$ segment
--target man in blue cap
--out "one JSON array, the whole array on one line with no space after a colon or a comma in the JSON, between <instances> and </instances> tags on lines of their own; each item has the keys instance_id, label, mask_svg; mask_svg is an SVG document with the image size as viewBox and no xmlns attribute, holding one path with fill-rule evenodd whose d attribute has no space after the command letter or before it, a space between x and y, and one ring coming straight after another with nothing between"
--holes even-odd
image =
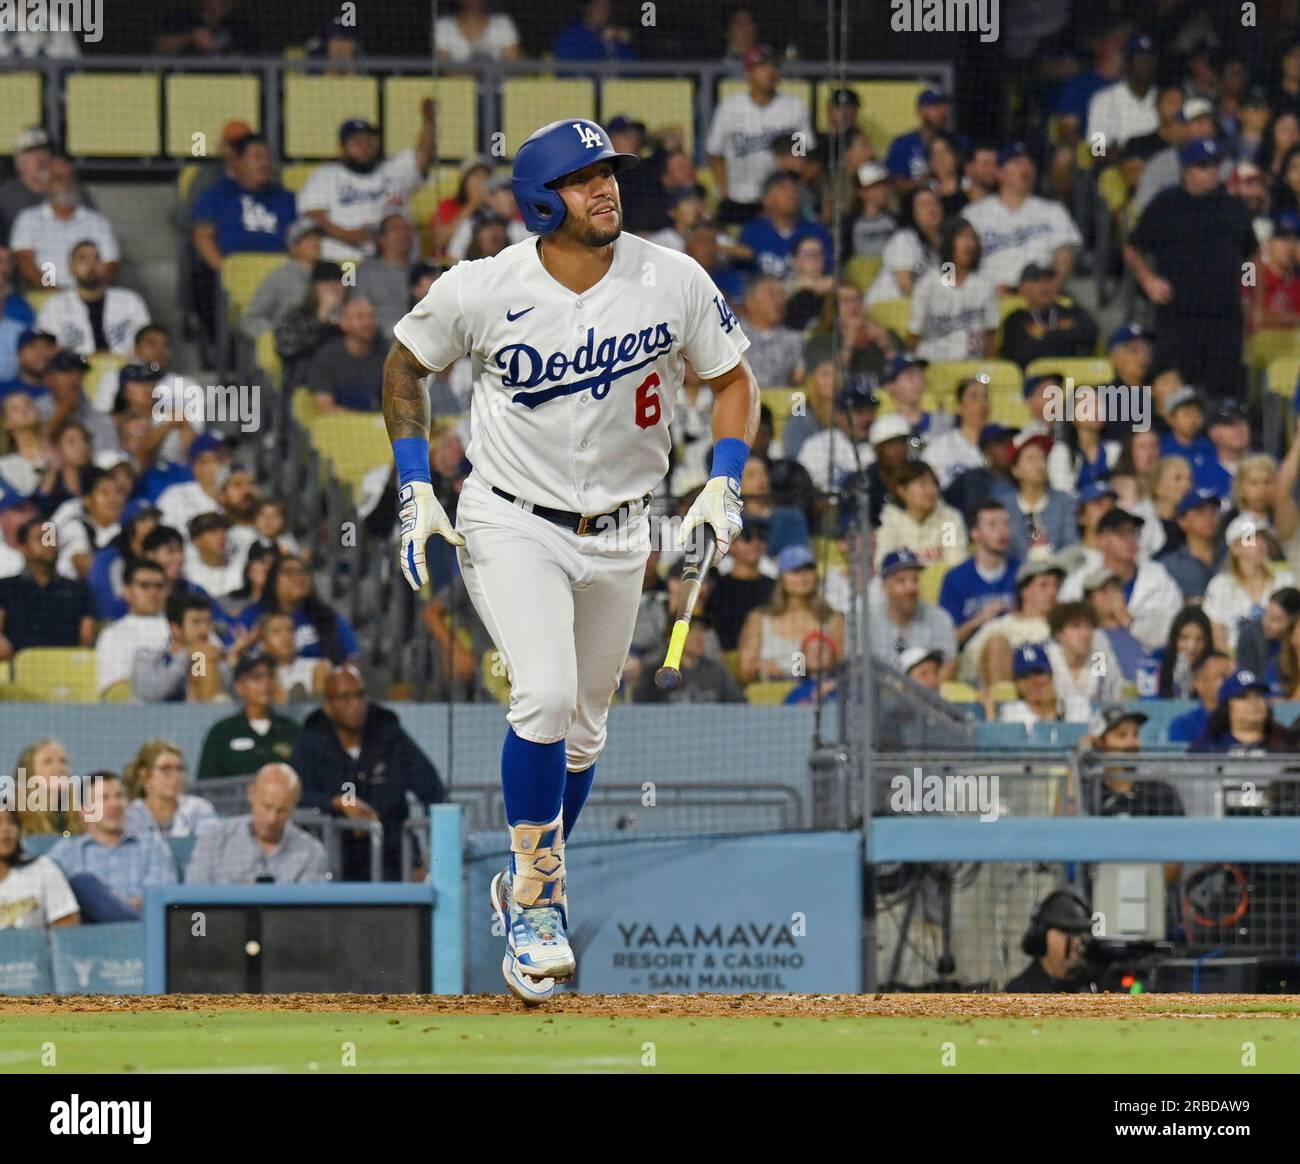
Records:
<instances>
[{"instance_id":1,"label":"man in blue cap","mask_svg":"<svg viewBox=\"0 0 1300 1164\"><path fill-rule=\"evenodd\" d=\"M907 420L916 436L930 440L953 427L952 417L942 411L932 413L922 408L921 403L925 390L924 369L929 362L904 353L895 356L886 364L881 379L881 385L894 401L896 412Z\"/></svg>"},{"instance_id":2,"label":"man in blue cap","mask_svg":"<svg viewBox=\"0 0 1300 1164\"><path fill-rule=\"evenodd\" d=\"M1102 556L1097 530L1100 520L1117 505L1117 493L1109 483L1104 481L1093 481L1082 487L1074 496L1074 518L1078 539L1059 551L1056 559L1069 574L1081 568L1092 568L1101 564Z\"/></svg>"},{"instance_id":3,"label":"man in blue cap","mask_svg":"<svg viewBox=\"0 0 1300 1164\"><path fill-rule=\"evenodd\" d=\"M1028 732L1038 723L1062 721L1065 717L1061 701L1054 686L1051 662L1043 644L1031 643L1019 647L1014 653L1012 667L1013 678L1019 699L1002 704L997 717L999 722L1023 724Z\"/></svg>"},{"instance_id":4,"label":"man in blue cap","mask_svg":"<svg viewBox=\"0 0 1300 1164\"><path fill-rule=\"evenodd\" d=\"M929 173L928 147L937 135L946 131L951 111L949 96L941 89L933 87L924 90L917 98L918 129L894 138L888 150L885 163L897 191L903 193L920 185Z\"/></svg>"},{"instance_id":5,"label":"man in blue cap","mask_svg":"<svg viewBox=\"0 0 1300 1164\"><path fill-rule=\"evenodd\" d=\"M1132 213L1135 218L1141 215L1159 193L1180 184L1181 160L1180 151L1193 142L1200 140L1215 140L1218 130L1213 104L1204 98L1188 97L1183 102L1177 118L1177 133L1174 143L1153 155L1144 165L1134 198Z\"/></svg>"},{"instance_id":6,"label":"man in blue cap","mask_svg":"<svg viewBox=\"0 0 1300 1164\"><path fill-rule=\"evenodd\" d=\"M18 337L16 354L17 366L15 376L0 384L0 402L11 393L24 392L35 400L48 395L49 391L44 381L45 371L51 359L58 349L57 338L46 332L29 328Z\"/></svg>"},{"instance_id":7,"label":"man in blue cap","mask_svg":"<svg viewBox=\"0 0 1300 1164\"><path fill-rule=\"evenodd\" d=\"M1241 293L1242 266L1258 249L1250 212L1243 201L1228 194L1219 181L1223 152L1212 138L1196 138L1181 149L1182 184L1158 194L1140 218L1124 250L1124 257L1147 297L1156 305L1157 355L1155 371L1177 368L1187 375L1194 374L1214 399L1242 399L1245 387L1242 353L1244 326Z\"/></svg>"},{"instance_id":8,"label":"man in blue cap","mask_svg":"<svg viewBox=\"0 0 1300 1164\"><path fill-rule=\"evenodd\" d=\"M1267 683L1250 671L1243 669L1229 675L1220 686L1218 707L1189 748L1190 752L1209 752L1253 755L1290 750L1286 730L1274 720L1268 700L1270 691Z\"/></svg>"},{"instance_id":9,"label":"man in blue cap","mask_svg":"<svg viewBox=\"0 0 1300 1164\"><path fill-rule=\"evenodd\" d=\"M1165 549L1155 558L1173 578L1186 600L1201 600L1210 580L1219 570L1226 554L1226 548L1217 531L1222 508L1222 498L1215 490L1195 486L1185 494L1176 506L1175 520L1183 535L1182 544Z\"/></svg>"},{"instance_id":10,"label":"man in blue cap","mask_svg":"<svg viewBox=\"0 0 1300 1164\"><path fill-rule=\"evenodd\" d=\"M1010 313L1003 322L1002 357L1025 367L1035 360L1052 357L1082 357L1093 355L1098 337L1098 324L1083 307L1059 293L1055 270L1032 261L1019 274L1018 293L1025 301L1025 306Z\"/></svg>"}]
</instances>

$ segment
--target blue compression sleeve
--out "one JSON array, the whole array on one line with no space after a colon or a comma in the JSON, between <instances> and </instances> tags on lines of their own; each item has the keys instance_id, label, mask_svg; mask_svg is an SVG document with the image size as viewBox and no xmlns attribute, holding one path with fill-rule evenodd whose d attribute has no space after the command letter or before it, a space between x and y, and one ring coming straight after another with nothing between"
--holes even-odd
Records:
<instances>
[{"instance_id":1,"label":"blue compression sleeve","mask_svg":"<svg viewBox=\"0 0 1300 1164\"><path fill-rule=\"evenodd\" d=\"M749 446L739 438L726 437L715 443L712 453L711 477L730 477L740 481L750 451Z\"/></svg>"},{"instance_id":2,"label":"blue compression sleeve","mask_svg":"<svg viewBox=\"0 0 1300 1164\"><path fill-rule=\"evenodd\" d=\"M431 483L429 460L430 453L428 440L420 437L403 437L393 442L394 457L398 472L398 483L400 487L412 482L420 482Z\"/></svg>"},{"instance_id":3,"label":"blue compression sleeve","mask_svg":"<svg viewBox=\"0 0 1300 1164\"><path fill-rule=\"evenodd\" d=\"M502 753L502 786L508 824L513 826L523 823L544 824L552 821L560 813L565 793L566 775L565 744L563 740L542 744L521 739L511 727L507 733Z\"/></svg>"},{"instance_id":4,"label":"blue compression sleeve","mask_svg":"<svg viewBox=\"0 0 1300 1164\"><path fill-rule=\"evenodd\" d=\"M563 820L564 840L568 840L586 801L594 780L595 772L595 763L579 772L567 771L563 799Z\"/></svg>"}]
</instances>

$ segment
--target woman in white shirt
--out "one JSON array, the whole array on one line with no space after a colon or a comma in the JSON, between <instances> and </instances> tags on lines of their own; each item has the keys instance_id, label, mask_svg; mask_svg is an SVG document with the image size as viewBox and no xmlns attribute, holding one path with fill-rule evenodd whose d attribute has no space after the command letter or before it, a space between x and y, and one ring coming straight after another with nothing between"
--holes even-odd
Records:
<instances>
[{"instance_id":1,"label":"woman in white shirt","mask_svg":"<svg viewBox=\"0 0 1300 1164\"><path fill-rule=\"evenodd\" d=\"M958 217L945 224L938 252L939 266L928 270L915 285L909 326L909 342L919 356L932 361L978 359L994 352L999 313L995 286L978 273L982 251L974 226Z\"/></svg>"},{"instance_id":2,"label":"woman in white shirt","mask_svg":"<svg viewBox=\"0 0 1300 1164\"><path fill-rule=\"evenodd\" d=\"M209 800L184 793L187 768L180 747L162 738L145 742L126 770L125 781L130 800L126 821L128 831L155 834L161 838L194 836L218 818L215 809Z\"/></svg>"},{"instance_id":3,"label":"woman in white shirt","mask_svg":"<svg viewBox=\"0 0 1300 1164\"><path fill-rule=\"evenodd\" d=\"M1123 442L1118 460L1108 483L1116 490L1118 507L1145 519L1139 535L1139 559L1146 560L1152 558L1164 548L1166 541L1165 525L1153 499L1153 474L1160 457L1159 436L1152 428L1130 433Z\"/></svg>"},{"instance_id":4,"label":"woman in white shirt","mask_svg":"<svg viewBox=\"0 0 1300 1164\"><path fill-rule=\"evenodd\" d=\"M473 60L516 60L520 58L519 38L516 26L509 15L490 13L487 0L460 0L457 12L453 15L439 17L434 27L434 40L437 58L445 62L464 63Z\"/></svg>"},{"instance_id":5,"label":"woman in white shirt","mask_svg":"<svg viewBox=\"0 0 1300 1164\"><path fill-rule=\"evenodd\" d=\"M1062 439L1056 442L1048 457L1049 482L1052 488L1073 495L1093 481L1105 481L1115 468L1119 458L1120 446L1118 441L1103 439L1106 422L1101 401L1095 386L1081 385L1076 387L1072 400L1072 422L1067 425Z\"/></svg>"},{"instance_id":6,"label":"woman in white shirt","mask_svg":"<svg viewBox=\"0 0 1300 1164\"><path fill-rule=\"evenodd\" d=\"M3 418L0 426L0 478L20 494L29 495L38 488L51 457L52 447L44 431L32 397L24 391L14 391L4 398L3 405Z\"/></svg>"},{"instance_id":7,"label":"woman in white shirt","mask_svg":"<svg viewBox=\"0 0 1300 1164\"><path fill-rule=\"evenodd\" d=\"M892 234L883 251L881 270L869 289L866 302L870 305L883 301L910 298L920 277L937 264L943 213L941 202L931 190L920 188L912 193L910 204L905 209L904 220L910 224Z\"/></svg>"},{"instance_id":8,"label":"woman in white shirt","mask_svg":"<svg viewBox=\"0 0 1300 1164\"><path fill-rule=\"evenodd\" d=\"M78 904L61 869L47 857L26 855L22 847L22 829L17 812L7 807L0 807L0 931L8 929L38 929L53 926L78 925L80 921Z\"/></svg>"},{"instance_id":9,"label":"woman in white shirt","mask_svg":"<svg viewBox=\"0 0 1300 1164\"><path fill-rule=\"evenodd\" d=\"M1225 534L1229 557L1223 568L1207 585L1203 603L1205 612L1211 621L1215 647L1235 654L1240 627L1244 622L1261 616L1270 597L1278 589L1295 585L1295 577L1288 568L1273 570L1270 565L1267 527L1261 526L1253 519L1243 515L1232 520Z\"/></svg>"}]
</instances>

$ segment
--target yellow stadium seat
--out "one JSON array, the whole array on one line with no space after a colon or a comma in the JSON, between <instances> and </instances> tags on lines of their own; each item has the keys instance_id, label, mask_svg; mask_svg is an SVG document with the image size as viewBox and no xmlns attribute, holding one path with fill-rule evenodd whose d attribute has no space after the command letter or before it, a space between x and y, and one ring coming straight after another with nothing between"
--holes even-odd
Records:
<instances>
[{"instance_id":1,"label":"yellow stadium seat","mask_svg":"<svg viewBox=\"0 0 1300 1164\"><path fill-rule=\"evenodd\" d=\"M133 73L73 72L68 75L65 88L68 151L73 155L91 157L154 157L160 154L162 142L159 75L154 73Z\"/></svg>"},{"instance_id":2,"label":"yellow stadium seat","mask_svg":"<svg viewBox=\"0 0 1300 1164\"><path fill-rule=\"evenodd\" d=\"M11 660L0 661L0 683L8 683L12 682L12 664Z\"/></svg>"},{"instance_id":3,"label":"yellow stadium seat","mask_svg":"<svg viewBox=\"0 0 1300 1164\"><path fill-rule=\"evenodd\" d=\"M1108 385L1114 382L1115 372L1108 358L1100 357L1088 357L1058 358L1046 357L1030 363L1025 370L1025 377L1053 373L1073 379L1076 386L1087 386Z\"/></svg>"},{"instance_id":4,"label":"yellow stadium seat","mask_svg":"<svg viewBox=\"0 0 1300 1164\"><path fill-rule=\"evenodd\" d=\"M856 287L865 294L873 283L879 272L882 264L882 259L878 256L855 256L844 262L843 276L846 281Z\"/></svg>"},{"instance_id":5,"label":"yellow stadium seat","mask_svg":"<svg viewBox=\"0 0 1300 1164\"><path fill-rule=\"evenodd\" d=\"M117 374L128 361L128 357L109 352L97 352L89 357L89 369L85 379L86 383L92 385L98 385L107 373Z\"/></svg>"},{"instance_id":6,"label":"yellow stadium seat","mask_svg":"<svg viewBox=\"0 0 1300 1164\"><path fill-rule=\"evenodd\" d=\"M806 80L787 77L778 82L778 91L782 94L792 96L808 105L811 99L809 84ZM721 80L718 85L717 98L719 102L736 93L745 93L748 89L748 84L743 78L733 77Z\"/></svg>"},{"instance_id":7,"label":"yellow stadium seat","mask_svg":"<svg viewBox=\"0 0 1300 1164\"><path fill-rule=\"evenodd\" d=\"M478 95L474 78L466 76L443 76L435 79L428 77L390 76L383 83L383 149L386 156L392 157L413 146L420 132L423 99L432 95L436 102L437 149L440 157L460 159L476 153L478 148Z\"/></svg>"},{"instance_id":8,"label":"yellow stadium seat","mask_svg":"<svg viewBox=\"0 0 1300 1164\"><path fill-rule=\"evenodd\" d=\"M189 192L202 167L201 163L195 162L190 162L182 165L177 174L177 199L178 203L184 203L188 200Z\"/></svg>"},{"instance_id":9,"label":"yellow stadium seat","mask_svg":"<svg viewBox=\"0 0 1300 1164\"><path fill-rule=\"evenodd\" d=\"M694 83L686 78L610 78L602 83L600 99L600 120L603 125L616 116L624 115L644 123L650 132L672 127L678 127L683 133L683 150L694 156Z\"/></svg>"},{"instance_id":10,"label":"yellow stadium seat","mask_svg":"<svg viewBox=\"0 0 1300 1164\"><path fill-rule=\"evenodd\" d=\"M23 130L42 123L44 116L42 110L42 87L41 74L37 72L23 71L0 74L0 148L6 156L10 154L17 134Z\"/></svg>"},{"instance_id":11,"label":"yellow stadium seat","mask_svg":"<svg viewBox=\"0 0 1300 1164\"><path fill-rule=\"evenodd\" d=\"M285 188L296 194L300 193L313 173L319 167L319 163L311 162L289 163L281 168L280 179Z\"/></svg>"},{"instance_id":12,"label":"yellow stadium seat","mask_svg":"<svg viewBox=\"0 0 1300 1164\"><path fill-rule=\"evenodd\" d=\"M922 601L932 604L937 603L943 580L948 570L947 564L940 562L935 562L925 567L921 572L919 578L920 597Z\"/></svg>"},{"instance_id":13,"label":"yellow stadium seat","mask_svg":"<svg viewBox=\"0 0 1300 1164\"><path fill-rule=\"evenodd\" d=\"M948 702L960 704L965 703L979 703L979 697L978 691L968 684L955 681L947 681L940 684L940 697Z\"/></svg>"},{"instance_id":14,"label":"yellow stadium seat","mask_svg":"<svg viewBox=\"0 0 1300 1164\"><path fill-rule=\"evenodd\" d=\"M53 289L32 289L23 293L23 296L35 312L39 313L44 304L57 292Z\"/></svg>"},{"instance_id":15,"label":"yellow stadium seat","mask_svg":"<svg viewBox=\"0 0 1300 1164\"><path fill-rule=\"evenodd\" d=\"M868 316L902 338L906 338L911 314L911 303L909 299L894 299L880 301L865 308Z\"/></svg>"},{"instance_id":16,"label":"yellow stadium seat","mask_svg":"<svg viewBox=\"0 0 1300 1164\"><path fill-rule=\"evenodd\" d=\"M743 689L748 703L764 706L773 706L782 704L787 696L796 686L795 681L785 680L775 680L771 681L758 681L751 683Z\"/></svg>"},{"instance_id":17,"label":"yellow stadium seat","mask_svg":"<svg viewBox=\"0 0 1300 1164\"><path fill-rule=\"evenodd\" d=\"M585 78L566 78L511 76L502 85L502 124L508 156L513 157L516 150L536 129L553 121L571 117L591 119L595 118L595 97L593 83Z\"/></svg>"},{"instance_id":18,"label":"yellow stadium seat","mask_svg":"<svg viewBox=\"0 0 1300 1164\"><path fill-rule=\"evenodd\" d=\"M710 213L715 212L717 207L716 181L711 167L705 165L696 167L696 177L698 184L705 190L705 201Z\"/></svg>"},{"instance_id":19,"label":"yellow stadium seat","mask_svg":"<svg viewBox=\"0 0 1300 1164\"><path fill-rule=\"evenodd\" d=\"M723 663L729 673L734 679L738 679L739 673L739 651L734 649L729 651L724 651L722 657Z\"/></svg>"},{"instance_id":20,"label":"yellow stadium seat","mask_svg":"<svg viewBox=\"0 0 1300 1164\"><path fill-rule=\"evenodd\" d=\"M16 684L31 691L42 701L61 702L96 702L98 697L95 650L78 648L28 648L17 653L14 658L14 677Z\"/></svg>"},{"instance_id":21,"label":"yellow stadium seat","mask_svg":"<svg viewBox=\"0 0 1300 1164\"><path fill-rule=\"evenodd\" d=\"M1258 372L1264 370L1275 359L1280 357L1300 355L1300 329L1283 328L1259 330L1249 337L1246 344L1246 359L1252 370ZM1186 375L1193 376L1189 370Z\"/></svg>"},{"instance_id":22,"label":"yellow stadium seat","mask_svg":"<svg viewBox=\"0 0 1300 1164\"><path fill-rule=\"evenodd\" d=\"M459 167L450 165L433 167L428 180L411 196L408 205L409 216L420 235L422 254L432 253L433 243L430 224L442 200L455 196L459 182Z\"/></svg>"},{"instance_id":23,"label":"yellow stadium seat","mask_svg":"<svg viewBox=\"0 0 1300 1164\"><path fill-rule=\"evenodd\" d=\"M1020 295L999 295L998 304L1000 321L1004 322L1010 314L1027 306L1027 301Z\"/></svg>"},{"instance_id":24,"label":"yellow stadium seat","mask_svg":"<svg viewBox=\"0 0 1300 1164\"><path fill-rule=\"evenodd\" d=\"M232 317L236 318L246 309L258 287L269 273L285 263L287 256L280 254L250 253L235 253L226 257L222 267L222 284L230 302Z\"/></svg>"},{"instance_id":25,"label":"yellow stadium seat","mask_svg":"<svg viewBox=\"0 0 1300 1164\"><path fill-rule=\"evenodd\" d=\"M133 697L130 680L125 678L112 684L101 693L100 698L101 702L113 703L130 702Z\"/></svg>"},{"instance_id":26,"label":"yellow stadium seat","mask_svg":"<svg viewBox=\"0 0 1300 1164\"><path fill-rule=\"evenodd\" d=\"M381 414L375 413L338 412L316 417L309 426L313 444L330 464L335 477L352 488L354 496L359 496L360 483L367 473L379 466L392 463L392 450Z\"/></svg>"},{"instance_id":27,"label":"yellow stadium seat","mask_svg":"<svg viewBox=\"0 0 1300 1164\"><path fill-rule=\"evenodd\" d=\"M260 78L254 74L222 74L201 72L197 73L174 73L167 76L164 85L166 104L166 138L165 151L169 157L217 158L221 132L227 122L233 120L244 121L256 131L260 130Z\"/></svg>"},{"instance_id":28,"label":"yellow stadium seat","mask_svg":"<svg viewBox=\"0 0 1300 1164\"><path fill-rule=\"evenodd\" d=\"M254 350L256 363L267 375L273 388L282 388L283 366L275 345L274 330L268 330L257 339Z\"/></svg>"},{"instance_id":29,"label":"yellow stadium seat","mask_svg":"<svg viewBox=\"0 0 1300 1164\"><path fill-rule=\"evenodd\" d=\"M796 390L791 388L775 387L761 389L761 403L767 406L772 413L774 439L780 440L796 397Z\"/></svg>"},{"instance_id":30,"label":"yellow stadium seat","mask_svg":"<svg viewBox=\"0 0 1300 1164\"><path fill-rule=\"evenodd\" d=\"M858 123L867 135L878 156L883 158L894 138L917 128L918 122L916 107L917 96L928 86L925 82L912 80L898 81L877 81L839 82L818 82L816 99L816 128L820 134L828 129L826 106L831 88L848 87L857 93L861 102Z\"/></svg>"},{"instance_id":31,"label":"yellow stadium seat","mask_svg":"<svg viewBox=\"0 0 1300 1164\"><path fill-rule=\"evenodd\" d=\"M1019 367L1007 360L983 360L935 361L926 368L927 389L941 407L951 409L957 384L964 379L982 375L989 376L990 401L1022 400L1022 375Z\"/></svg>"},{"instance_id":32,"label":"yellow stadium seat","mask_svg":"<svg viewBox=\"0 0 1300 1164\"><path fill-rule=\"evenodd\" d=\"M309 429L317 417L317 410L314 400L310 391L302 387L298 387L292 392L291 403L291 409L294 419L302 426Z\"/></svg>"},{"instance_id":33,"label":"yellow stadium seat","mask_svg":"<svg viewBox=\"0 0 1300 1164\"><path fill-rule=\"evenodd\" d=\"M999 704L1018 700L1019 696L1015 683L1008 680L991 684L990 693L994 702Z\"/></svg>"},{"instance_id":34,"label":"yellow stadium seat","mask_svg":"<svg viewBox=\"0 0 1300 1164\"><path fill-rule=\"evenodd\" d=\"M847 565L846 559L838 539L833 537L815 537L810 538L810 547L818 568L827 570L842 569Z\"/></svg>"},{"instance_id":35,"label":"yellow stadium seat","mask_svg":"<svg viewBox=\"0 0 1300 1164\"><path fill-rule=\"evenodd\" d=\"M289 157L315 159L336 158L339 152L338 129L343 123L354 118L363 118L374 124L379 123L380 97L378 80L374 77L351 75L314 76L288 71L283 79L285 155Z\"/></svg>"},{"instance_id":36,"label":"yellow stadium seat","mask_svg":"<svg viewBox=\"0 0 1300 1164\"><path fill-rule=\"evenodd\" d=\"M1267 386L1269 391L1290 401L1294 398L1300 374L1300 355L1275 357L1267 366Z\"/></svg>"}]
</instances>

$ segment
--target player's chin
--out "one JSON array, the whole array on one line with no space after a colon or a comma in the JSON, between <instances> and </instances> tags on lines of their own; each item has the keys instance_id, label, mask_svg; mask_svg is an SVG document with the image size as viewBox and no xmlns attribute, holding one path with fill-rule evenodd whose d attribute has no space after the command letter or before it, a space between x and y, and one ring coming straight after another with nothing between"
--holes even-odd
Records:
<instances>
[{"instance_id":1,"label":"player's chin","mask_svg":"<svg viewBox=\"0 0 1300 1164\"><path fill-rule=\"evenodd\" d=\"M622 233L622 214L616 211L592 215L589 219L589 228L587 232L587 241L589 245L602 246L612 242Z\"/></svg>"}]
</instances>

